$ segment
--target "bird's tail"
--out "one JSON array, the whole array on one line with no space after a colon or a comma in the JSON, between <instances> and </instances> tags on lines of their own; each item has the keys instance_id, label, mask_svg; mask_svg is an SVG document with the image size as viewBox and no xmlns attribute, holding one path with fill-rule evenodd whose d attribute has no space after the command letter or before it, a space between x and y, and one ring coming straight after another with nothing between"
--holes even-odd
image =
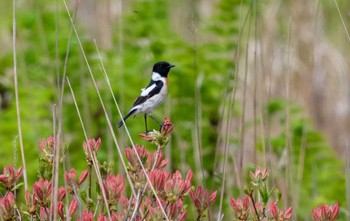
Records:
<instances>
[{"instance_id":1,"label":"bird's tail","mask_svg":"<svg viewBox=\"0 0 350 221\"><path fill-rule=\"evenodd\" d=\"M125 123L122 122L125 122L128 118L134 114L137 109L134 109L130 111L123 119L123 120L120 121L118 125L118 129L119 128Z\"/></svg>"}]
</instances>

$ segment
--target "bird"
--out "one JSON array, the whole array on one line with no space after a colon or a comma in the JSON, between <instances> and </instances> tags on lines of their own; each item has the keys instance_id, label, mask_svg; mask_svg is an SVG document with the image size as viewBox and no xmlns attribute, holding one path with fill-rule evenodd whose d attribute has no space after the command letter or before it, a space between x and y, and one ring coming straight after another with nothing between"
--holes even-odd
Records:
<instances>
[{"instance_id":1,"label":"bird","mask_svg":"<svg viewBox=\"0 0 350 221\"><path fill-rule=\"evenodd\" d=\"M132 107L128 113L118 124L118 128L122 126L126 121L129 117L134 116L138 114L144 114L144 119L145 123L146 133L148 133L147 122L147 115L156 122L162 127L162 124L156 119L152 115L152 111L161 104L164 100L167 94L168 90L168 74L171 68L176 66L165 61L161 61L156 63L155 63L153 67L151 80L149 84L145 88L141 89L141 93L139 97L135 101Z\"/></svg>"}]
</instances>

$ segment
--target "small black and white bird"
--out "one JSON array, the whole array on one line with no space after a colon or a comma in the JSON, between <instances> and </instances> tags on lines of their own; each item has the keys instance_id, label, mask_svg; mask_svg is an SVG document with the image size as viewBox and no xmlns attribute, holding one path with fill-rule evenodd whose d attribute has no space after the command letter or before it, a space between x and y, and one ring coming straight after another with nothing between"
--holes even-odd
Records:
<instances>
[{"instance_id":1,"label":"small black and white bird","mask_svg":"<svg viewBox=\"0 0 350 221\"><path fill-rule=\"evenodd\" d=\"M150 82L147 87L142 89L141 95L137 98L129 112L123 119L119 122L118 127L122 126L128 118L137 114L144 114L144 118L145 122L146 132L148 132L147 125L147 114L160 125L162 125L151 115L153 110L163 102L167 94L168 88L168 74L171 68L176 66L163 61L161 62L157 62L153 67L152 77Z\"/></svg>"}]
</instances>

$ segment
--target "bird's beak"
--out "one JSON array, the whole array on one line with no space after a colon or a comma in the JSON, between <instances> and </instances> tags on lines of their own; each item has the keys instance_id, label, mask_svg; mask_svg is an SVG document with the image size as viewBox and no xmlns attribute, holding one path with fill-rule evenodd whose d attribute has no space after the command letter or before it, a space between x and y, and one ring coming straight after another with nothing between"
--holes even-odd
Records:
<instances>
[{"instance_id":1,"label":"bird's beak","mask_svg":"<svg viewBox=\"0 0 350 221\"><path fill-rule=\"evenodd\" d=\"M171 68L176 66L172 64L171 64L167 67Z\"/></svg>"}]
</instances>

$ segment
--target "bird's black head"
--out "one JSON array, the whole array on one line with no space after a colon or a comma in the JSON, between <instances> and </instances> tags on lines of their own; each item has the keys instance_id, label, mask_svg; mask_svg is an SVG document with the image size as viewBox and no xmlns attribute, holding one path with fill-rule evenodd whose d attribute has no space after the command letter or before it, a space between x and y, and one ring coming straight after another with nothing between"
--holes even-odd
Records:
<instances>
[{"instance_id":1,"label":"bird's black head","mask_svg":"<svg viewBox=\"0 0 350 221\"><path fill-rule=\"evenodd\" d=\"M161 61L163 62L157 62L153 67L153 72L157 72L158 73L163 77L167 77L168 73L170 69L171 68L176 66L168 63L169 62L165 62Z\"/></svg>"}]
</instances>

